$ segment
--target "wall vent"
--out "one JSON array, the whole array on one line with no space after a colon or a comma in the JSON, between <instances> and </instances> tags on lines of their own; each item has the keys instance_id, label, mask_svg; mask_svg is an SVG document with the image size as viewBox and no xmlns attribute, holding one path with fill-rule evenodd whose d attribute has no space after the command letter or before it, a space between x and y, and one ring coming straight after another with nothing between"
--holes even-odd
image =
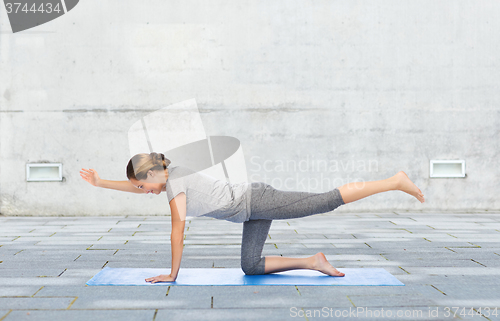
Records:
<instances>
[{"instance_id":1,"label":"wall vent","mask_svg":"<svg viewBox=\"0 0 500 321\"><path fill-rule=\"evenodd\" d=\"M62 163L30 163L26 165L26 173L27 181L62 181Z\"/></svg>"},{"instance_id":2,"label":"wall vent","mask_svg":"<svg viewBox=\"0 0 500 321\"><path fill-rule=\"evenodd\" d=\"M465 160L430 160L430 178L446 178L461 177L461 178L465 177Z\"/></svg>"}]
</instances>

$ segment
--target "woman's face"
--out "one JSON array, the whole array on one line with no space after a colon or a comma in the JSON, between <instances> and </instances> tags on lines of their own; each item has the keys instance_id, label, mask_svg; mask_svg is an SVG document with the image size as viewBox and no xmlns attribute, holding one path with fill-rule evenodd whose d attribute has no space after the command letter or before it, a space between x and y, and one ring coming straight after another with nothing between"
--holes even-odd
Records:
<instances>
[{"instance_id":1,"label":"woman's face","mask_svg":"<svg viewBox=\"0 0 500 321\"><path fill-rule=\"evenodd\" d=\"M164 173L157 171L148 171L148 175L146 180L140 180L130 179L131 183L138 188L144 190L147 194L152 193L158 195L165 190L166 181L168 178L168 168L167 171Z\"/></svg>"}]
</instances>

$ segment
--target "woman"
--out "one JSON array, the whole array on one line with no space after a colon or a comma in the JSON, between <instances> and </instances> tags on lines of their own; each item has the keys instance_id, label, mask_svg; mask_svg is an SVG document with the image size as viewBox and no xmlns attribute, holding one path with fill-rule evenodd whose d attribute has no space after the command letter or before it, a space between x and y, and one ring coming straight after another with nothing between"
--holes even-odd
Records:
<instances>
[{"instance_id":1,"label":"woman","mask_svg":"<svg viewBox=\"0 0 500 321\"><path fill-rule=\"evenodd\" d=\"M277 190L268 184L256 182L232 184L189 169L182 166L169 166L171 162L160 153L138 154L131 158L126 169L128 181L117 181L101 180L94 169L82 169L80 173L82 178L94 186L136 193L153 193L158 195L165 190L170 205L172 226L171 235L172 267L170 275L160 275L146 279L147 282L175 282L179 270L183 248L185 220L186 216L208 216L235 222L243 222L241 254L241 268L248 275L272 273L296 269L307 269L316 270L331 276L345 276L327 261L325 255L320 252L308 258L292 258L277 256L260 257L273 219L292 219L332 211L338 207L377 193L394 190L400 190L413 196L423 203L424 199L422 192L402 171L384 180L363 182L359 188L356 183L349 183L324 193L313 193Z\"/></svg>"}]
</instances>

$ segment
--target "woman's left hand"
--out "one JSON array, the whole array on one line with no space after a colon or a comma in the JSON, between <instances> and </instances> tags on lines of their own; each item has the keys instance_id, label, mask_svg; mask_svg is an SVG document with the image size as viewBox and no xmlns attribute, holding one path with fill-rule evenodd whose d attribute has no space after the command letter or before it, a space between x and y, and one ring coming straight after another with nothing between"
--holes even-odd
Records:
<instances>
[{"instance_id":1,"label":"woman's left hand","mask_svg":"<svg viewBox=\"0 0 500 321\"><path fill-rule=\"evenodd\" d=\"M175 278L170 275L160 275L158 276L157 276L145 279L146 282L150 282L153 284L157 282L174 282L176 278Z\"/></svg>"}]
</instances>

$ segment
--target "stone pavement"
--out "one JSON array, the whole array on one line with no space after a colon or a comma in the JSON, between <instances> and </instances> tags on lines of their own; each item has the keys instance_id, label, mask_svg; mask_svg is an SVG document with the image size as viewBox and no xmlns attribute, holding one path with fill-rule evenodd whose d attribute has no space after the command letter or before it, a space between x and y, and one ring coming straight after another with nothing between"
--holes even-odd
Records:
<instances>
[{"instance_id":1,"label":"stone pavement","mask_svg":"<svg viewBox=\"0 0 500 321\"><path fill-rule=\"evenodd\" d=\"M0 217L0 321L39 320L313 320L442 320L446 319L469 320L500 320L500 213L451 214L447 213L373 213L355 214L331 212L298 219L274 221L264 250L265 255L305 257L322 251L335 267L382 267L398 278L405 286L102 286L86 286L86 282L104 267L169 268L171 260L169 240L170 222L168 216L88 217ZM197 218L186 222L185 245L181 267L202 268L239 268L242 224L206 218Z\"/></svg>"}]
</instances>

